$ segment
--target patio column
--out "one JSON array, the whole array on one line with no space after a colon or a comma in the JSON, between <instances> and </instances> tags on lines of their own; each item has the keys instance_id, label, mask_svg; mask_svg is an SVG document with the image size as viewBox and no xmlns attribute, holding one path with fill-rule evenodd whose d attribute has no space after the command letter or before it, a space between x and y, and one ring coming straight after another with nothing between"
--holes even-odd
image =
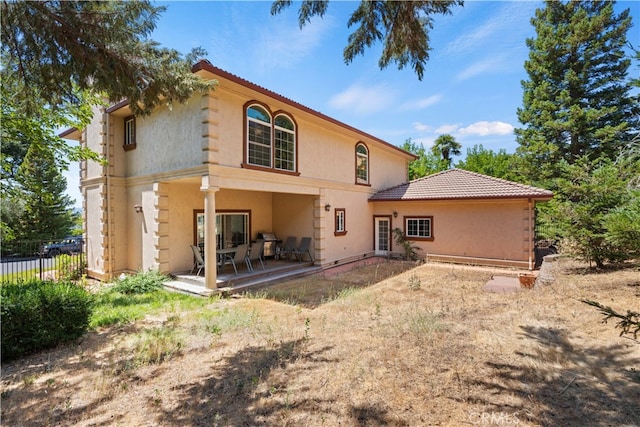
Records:
<instances>
[{"instance_id":1,"label":"patio column","mask_svg":"<svg viewBox=\"0 0 640 427\"><path fill-rule=\"evenodd\" d=\"M220 187L212 185L214 178L206 174L202 179L201 191L203 191L205 200L204 209L204 226L205 236L204 240L205 266L205 287L208 289L217 289L217 264L216 241L216 200L215 196Z\"/></svg>"}]
</instances>

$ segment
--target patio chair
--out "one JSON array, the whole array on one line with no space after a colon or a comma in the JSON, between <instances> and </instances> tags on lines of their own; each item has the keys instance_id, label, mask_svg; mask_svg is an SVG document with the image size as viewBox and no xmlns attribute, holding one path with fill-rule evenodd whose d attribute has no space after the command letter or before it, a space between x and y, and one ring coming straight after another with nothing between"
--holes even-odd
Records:
<instances>
[{"instance_id":1,"label":"patio chair","mask_svg":"<svg viewBox=\"0 0 640 427\"><path fill-rule=\"evenodd\" d=\"M261 265L263 270L265 270L265 267L263 259L263 255L265 240L259 240L251 245L247 260L249 266L251 271L253 271L253 261L259 261Z\"/></svg>"},{"instance_id":2,"label":"patio chair","mask_svg":"<svg viewBox=\"0 0 640 427\"><path fill-rule=\"evenodd\" d=\"M191 272L192 274L197 268L197 274L195 275L199 276L201 271L203 270L205 266L203 258L199 248L195 245L191 245L191 249L192 249L195 260L195 262Z\"/></svg>"},{"instance_id":3,"label":"patio chair","mask_svg":"<svg viewBox=\"0 0 640 427\"><path fill-rule=\"evenodd\" d=\"M288 236L280 252L280 258L285 259L289 259L291 255L296 248L296 245L297 237L293 236Z\"/></svg>"},{"instance_id":4,"label":"patio chair","mask_svg":"<svg viewBox=\"0 0 640 427\"><path fill-rule=\"evenodd\" d=\"M247 255L248 251L248 245L246 244L236 246L234 254L226 254L222 262L222 268L227 264L232 264L234 271L237 276L238 273L238 265L244 262L249 270L252 271L248 263Z\"/></svg>"},{"instance_id":5,"label":"patio chair","mask_svg":"<svg viewBox=\"0 0 640 427\"><path fill-rule=\"evenodd\" d=\"M300 263L302 261L305 254L309 255L310 261L314 261L310 251L311 239L310 237L303 237L300 246L292 251L292 253Z\"/></svg>"}]
</instances>

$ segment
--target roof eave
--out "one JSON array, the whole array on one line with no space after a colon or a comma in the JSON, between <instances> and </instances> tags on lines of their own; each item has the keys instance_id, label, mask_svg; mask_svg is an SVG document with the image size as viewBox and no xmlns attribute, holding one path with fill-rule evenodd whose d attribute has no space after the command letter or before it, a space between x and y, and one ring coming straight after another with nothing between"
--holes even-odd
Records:
<instances>
[{"instance_id":1,"label":"roof eave","mask_svg":"<svg viewBox=\"0 0 640 427\"><path fill-rule=\"evenodd\" d=\"M81 131L75 127L74 127L67 129L57 135L61 138L79 141L81 137Z\"/></svg>"},{"instance_id":2,"label":"roof eave","mask_svg":"<svg viewBox=\"0 0 640 427\"><path fill-rule=\"evenodd\" d=\"M367 200L370 202L417 202L440 201L465 201L470 200L477 201L486 200L484 201L496 200L529 200L542 202L552 200L553 195L546 196L542 195L520 195L516 196L495 196L489 197L485 196L469 197L444 197L422 198L371 198Z\"/></svg>"}]
</instances>

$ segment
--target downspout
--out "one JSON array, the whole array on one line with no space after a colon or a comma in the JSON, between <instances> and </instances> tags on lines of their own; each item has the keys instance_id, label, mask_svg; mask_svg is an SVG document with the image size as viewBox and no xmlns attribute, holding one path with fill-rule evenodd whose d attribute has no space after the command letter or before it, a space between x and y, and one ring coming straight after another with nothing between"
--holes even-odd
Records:
<instances>
[{"instance_id":1,"label":"downspout","mask_svg":"<svg viewBox=\"0 0 640 427\"><path fill-rule=\"evenodd\" d=\"M533 227L535 226L535 222L533 217L532 200L530 197L528 200L528 206L529 214L528 212L529 222L529 228L528 226L529 234L528 243L529 271L533 270L533 266L532 255L533 249L532 245L533 241L533 234L534 232Z\"/></svg>"},{"instance_id":2,"label":"downspout","mask_svg":"<svg viewBox=\"0 0 640 427\"><path fill-rule=\"evenodd\" d=\"M107 206L108 238L107 243L108 245L109 269L107 277L111 280L113 279L113 250L112 246L113 238L113 227L111 219L111 189L109 167L110 130L110 115L105 108L106 118L106 134L105 155L107 162L105 166L106 178L106 187L107 185L106 194L107 199L106 208Z\"/></svg>"}]
</instances>

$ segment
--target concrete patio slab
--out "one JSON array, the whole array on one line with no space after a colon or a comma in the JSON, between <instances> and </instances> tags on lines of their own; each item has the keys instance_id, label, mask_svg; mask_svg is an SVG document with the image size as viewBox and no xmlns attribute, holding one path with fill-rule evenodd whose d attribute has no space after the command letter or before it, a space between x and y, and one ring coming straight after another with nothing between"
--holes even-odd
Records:
<instances>
[{"instance_id":1,"label":"concrete patio slab","mask_svg":"<svg viewBox=\"0 0 640 427\"><path fill-rule=\"evenodd\" d=\"M488 281L482 289L487 292L498 293L513 293L522 291L518 277L496 276L492 276L491 280Z\"/></svg>"}]
</instances>

